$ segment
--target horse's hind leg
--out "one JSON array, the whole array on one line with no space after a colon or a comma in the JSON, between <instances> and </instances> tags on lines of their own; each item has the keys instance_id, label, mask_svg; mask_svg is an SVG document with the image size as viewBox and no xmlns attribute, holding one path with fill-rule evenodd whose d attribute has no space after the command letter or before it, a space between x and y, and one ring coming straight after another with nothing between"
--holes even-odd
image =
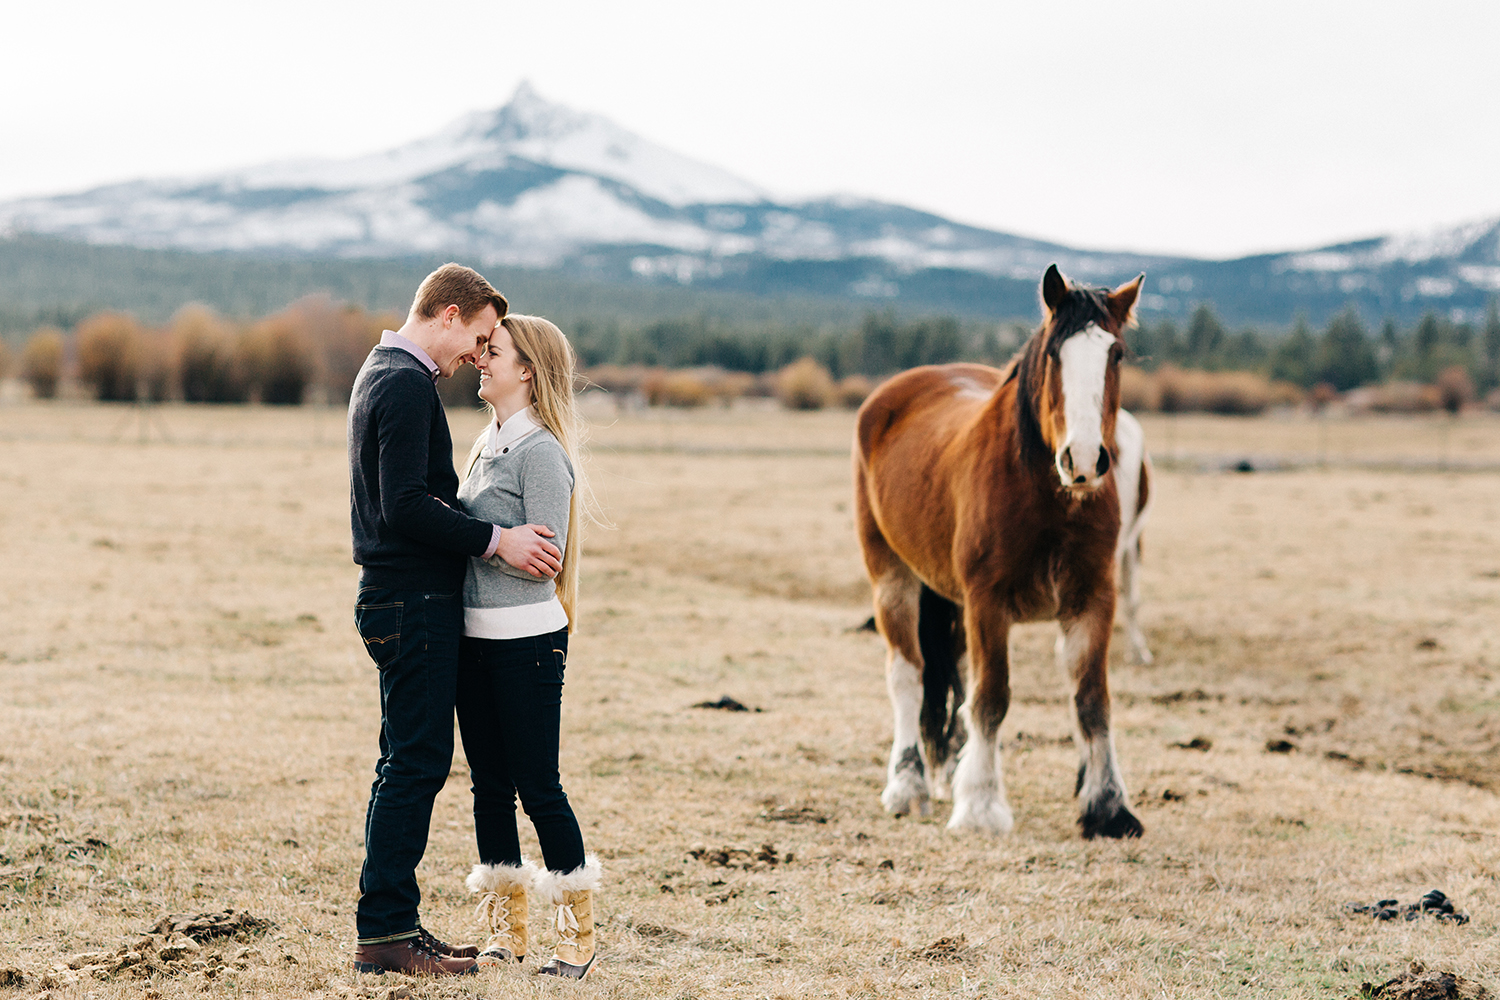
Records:
<instances>
[{"instance_id":1,"label":"horse's hind leg","mask_svg":"<svg viewBox=\"0 0 1500 1000\"><path fill-rule=\"evenodd\" d=\"M1144 827L1128 808L1128 797L1118 763L1110 726L1110 700L1106 674L1108 642L1114 609L1110 607L1060 622L1061 631L1056 647L1059 664L1075 685L1073 701L1080 761L1075 792L1081 803L1079 823L1085 838L1100 836L1117 838L1141 836Z\"/></svg>"},{"instance_id":2,"label":"horse's hind leg","mask_svg":"<svg viewBox=\"0 0 1500 1000\"><path fill-rule=\"evenodd\" d=\"M875 620L887 645L887 685L894 717L894 733L888 768L887 783L881 797L885 810L898 817L913 812L926 816L931 812L930 791L920 747L920 721L924 691L918 631L921 584L905 566L893 566L874 583Z\"/></svg>"},{"instance_id":3,"label":"horse's hind leg","mask_svg":"<svg viewBox=\"0 0 1500 1000\"><path fill-rule=\"evenodd\" d=\"M989 607L970 594L965 605L965 625L969 662L966 697L960 713L968 735L953 776L953 812L947 825L949 829L971 828L997 834L1009 833L1013 826L1013 816L1006 797L1002 773L999 729L1009 705L1008 660L1009 621L1001 609Z\"/></svg>"},{"instance_id":4,"label":"horse's hind leg","mask_svg":"<svg viewBox=\"0 0 1500 1000\"><path fill-rule=\"evenodd\" d=\"M1139 614L1141 603L1139 575L1141 556L1138 536L1122 550L1120 561L1120 591L1124 606L1124 618L1129 647L1129 660L1135 664L1150 665L1154 660L1139 622Z\"/></svg>"},{"instance_id":5,"label":"horse's hind leg","mask_svg":"<svg viewBox=\"0 0 1500 1000\"><path fill-rule=\"evenodd\" d=\"M923 755L932 798L948 799L952 779L964 738L961 710L964 697L964 678L967 665L961 608L924 586L919 601L918 643L921 656L924 692L920 722Z\"/></svg>"}]
</instances>

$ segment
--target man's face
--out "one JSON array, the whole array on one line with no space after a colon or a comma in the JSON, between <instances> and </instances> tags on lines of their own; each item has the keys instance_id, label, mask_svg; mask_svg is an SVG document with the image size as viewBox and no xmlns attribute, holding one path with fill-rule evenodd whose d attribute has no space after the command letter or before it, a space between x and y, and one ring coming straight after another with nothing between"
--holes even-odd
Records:
<instances>
[{"instance_id":1,"label":"man's face","mask_svg":"<svg viewBox=\"0 0 1500 1000\"><path fill-rule=\"evenodd\" d=\"M443 377L451 377L464 363L473 363L487 342L490 333L498 321L497 311L492 304L488 304L466 321L459 313L458 307L450 305L439 315L443 325L436 343L437 352L431 356Z\"/></svg>"}]
</instances>

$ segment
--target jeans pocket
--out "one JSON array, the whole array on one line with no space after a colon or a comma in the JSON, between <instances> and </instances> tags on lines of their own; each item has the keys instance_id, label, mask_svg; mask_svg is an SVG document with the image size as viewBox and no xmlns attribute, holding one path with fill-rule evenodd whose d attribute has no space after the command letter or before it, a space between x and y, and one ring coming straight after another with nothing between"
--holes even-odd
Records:
<instances>
[{"instance_id":1,"label":"jeans pocket","mask_svg":"<svg viewBox=\"0 0 1500 1000\"><path fill-rule=\"evenodd\" d=\"M355 610L355 622L367 650L377 667L384 667L394 659L400 650L402 618L404 606L402 602L372 604L357 604Z\"/></svg>"}]
</instances>

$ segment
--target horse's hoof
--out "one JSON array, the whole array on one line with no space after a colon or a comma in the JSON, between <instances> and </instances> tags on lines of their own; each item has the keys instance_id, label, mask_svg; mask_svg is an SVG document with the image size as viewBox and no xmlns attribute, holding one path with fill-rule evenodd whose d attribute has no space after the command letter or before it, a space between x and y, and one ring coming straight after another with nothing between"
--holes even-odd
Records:
<instances>
[{"instance_id":1,"label":"horse's hoof","mask_svg":"<svg viewBox=\"0 0 1500 1000\"><path fill-rule=\"evenodd\" d=\"M1122 807L1109 816L1097 816L1092 813L1086 813L1080 817L1079 823L1085 840L1100 837L1116 839L1134 838L1142 836L1144 828L1140 821L1126 808Z\"/></svg>"},{"instance_id":2,"label":"horse's hoof","mask_svg":"<svg viewBox=\"0 0 1500 1000\"><path fill-rule=\"evenodd\" d=\"M1012 829L1014 824L1012 812L1005 803L995 800L981 803L957 803L947 825L947 829L952 830L972 829L996 835L1008 834Z\"/></svg>"},{"instance_id":3,"label":"horse's hoof","mask_svg":"<svg viewBox=\"0 0 1500 1000\"><path fill-rule=\"evenodd\" d=\"M914 812L923 817L931 815L931 800L925 791L918 790L904 784L902 785L888 785L881 797L882 803L886 811L896 817L906 816Z\"/></svg>"}]
</instances>

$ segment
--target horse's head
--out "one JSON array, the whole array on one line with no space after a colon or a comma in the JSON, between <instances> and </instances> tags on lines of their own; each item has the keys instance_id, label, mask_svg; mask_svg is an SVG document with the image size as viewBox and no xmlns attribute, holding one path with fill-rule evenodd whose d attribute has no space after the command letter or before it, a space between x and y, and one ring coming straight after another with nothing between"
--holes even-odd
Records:
<instances>
[{"instance_id":1,"label":"horse's head","mask_svg":"<svg viewBox=\"0 0 1500 1000\"><path fill-rule=\"evenodd\" d=\"M1111 466L1119 400L1119 365L1124 353L1123 331L1134 322L1133 311L1145 274L1111 291L1072 285L1052 264L1042 279L1041 296L1046 315L1042 326L1028 346L1031 390L1038 432L1052 454L1052 463L1064 487L1075 493L1089 493L1098 487Z\"/></svg>"}]
</instances>

